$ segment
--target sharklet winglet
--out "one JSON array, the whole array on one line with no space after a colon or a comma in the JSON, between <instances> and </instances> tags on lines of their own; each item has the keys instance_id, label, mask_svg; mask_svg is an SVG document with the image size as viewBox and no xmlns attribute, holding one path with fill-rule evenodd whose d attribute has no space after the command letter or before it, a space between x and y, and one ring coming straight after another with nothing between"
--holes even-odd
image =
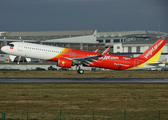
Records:
<instances>
[{"instance_id":1,"label":"sharklet winglet","mask_svg":"<svg viewBox=\"0 0 168 120\"><path fill-rule=\"evenodd\" d=\"M109 51L111 47L110 45L102 54L107 54Z\"/></svg>"}]
</instances>

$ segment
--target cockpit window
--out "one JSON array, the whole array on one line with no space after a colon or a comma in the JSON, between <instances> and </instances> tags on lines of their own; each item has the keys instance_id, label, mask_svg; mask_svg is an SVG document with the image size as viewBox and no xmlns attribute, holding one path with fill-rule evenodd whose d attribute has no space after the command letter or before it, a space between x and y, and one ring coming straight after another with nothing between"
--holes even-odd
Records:
<instances>
[{"instance_id":1,"label":"cockpit window","mask_svg":"<svg viewBox=\"0 0 168 120\"><path fill-rule=\"evenodd\" d=\"M14 44L8 44L8 46L13 47L14 47Z\"/></svg>"}]
</instances>

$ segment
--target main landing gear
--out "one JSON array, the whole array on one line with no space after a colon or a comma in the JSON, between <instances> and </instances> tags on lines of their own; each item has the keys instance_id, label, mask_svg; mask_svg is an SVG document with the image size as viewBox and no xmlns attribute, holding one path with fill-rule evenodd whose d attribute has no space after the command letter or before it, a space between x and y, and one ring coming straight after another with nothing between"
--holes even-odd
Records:
<instances>
[{"instance_id":1,"label":"main landing gear","mask_svg":"<svg viewBox=\"0 0 168 120\"><path fill-rule=\"evenodd\" d=\"M19 56L18 59L17 63L19 66L20 62L21 56Z\"/></svg>"},{"instance_id":2,"label":"main landing gear","mask_svg":"<svg viewBox=\"0 0 168 120\"><path fill-rule=\"evenodd\" d=\"M79 69L76 71L80 74L83 74L84 72L84 70L82 68L81 70L79 66Z\"/></svg>"}]
</instances>

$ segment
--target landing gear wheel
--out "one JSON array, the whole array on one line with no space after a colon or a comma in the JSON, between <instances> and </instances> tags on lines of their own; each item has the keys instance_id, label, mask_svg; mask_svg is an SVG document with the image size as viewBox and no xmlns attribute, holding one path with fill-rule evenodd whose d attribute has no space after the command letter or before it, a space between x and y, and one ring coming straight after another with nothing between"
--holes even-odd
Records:
<instances>
[{"instance_id":1,"label":"landing gear wheel","mask_svg":"<svg viewBox=\"0 0 168 120\"><path fill-rule=\"evenodd\" d=\"M76 71L80 74L83 74L84 72L84 70L83 69L79 69Z\"/></svg>"}]
</instances>

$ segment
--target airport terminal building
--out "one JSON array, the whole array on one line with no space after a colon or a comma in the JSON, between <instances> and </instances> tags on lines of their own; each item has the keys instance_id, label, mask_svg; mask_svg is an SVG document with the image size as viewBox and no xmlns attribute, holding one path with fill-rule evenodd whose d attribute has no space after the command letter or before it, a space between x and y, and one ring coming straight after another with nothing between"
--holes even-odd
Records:
<instances>
[{"instance_id":1,"label":"airport terminal building","mask_svg":"<svg viewBox=\"0 0 168 120\"><path fill-rule=\"evenodd\" d=\"M140 31L126 31L104 32L97 32L97 30L77 30L73 31L45 31L23 32L14 32L10 31L4 32L0 32L0 48L5 45L11 42L25 40L23 41L28 42L47 45L54 46L64 47L68 48L84 50L90 51L94 51L99 48L99 52L103 52L107 47L111 46L111 48L109 52L111 54L116 54L130 56L134 57L139 55L146 51L149 47L153 44L161 37L163 37L167 39L168 33L161 32L155 31L146 31L148 30ZM0 62L13 62L16 58L16 56L10 56L5 54L0 51ZM166 43L161 56L160 61L164 59L168 59L168 43ZM27 61L31 62L35 60L29 58Z\"/></svg>"}]
</instances>

